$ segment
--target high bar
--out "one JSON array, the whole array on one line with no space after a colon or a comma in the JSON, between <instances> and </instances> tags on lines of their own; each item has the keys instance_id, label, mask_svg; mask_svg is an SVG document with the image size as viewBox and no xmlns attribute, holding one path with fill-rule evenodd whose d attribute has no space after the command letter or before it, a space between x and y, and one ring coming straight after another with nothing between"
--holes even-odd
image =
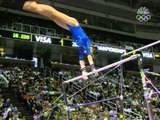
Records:
<instances>
[{"instance_id":1,"label":"high bar","mask_svg":"<svg viewBox=\"0 0 160 120\"><path fill-rule=\"evenodd\" d=\"M84 75L79 76L69 80L63 82L62 84L64 84L72 82L85 77L88 76L89 76L96 73L106 70L113 67L124 63L138 58L139 57L141 56L137 54L136 54L134 55L133 55L125 59L119 61L106 66L98 69L92 72L90 72Z\"/></svg>"},{"instance_id":2,"label":"high bar","mask_svg":"<svg viewBox=\"0 0 160 120\"><path fill-rule=\"evenodd\" d=\"M142 50L153 46L160 43L160 40L157 41L142 47L134 50L127 53L122 54L122 57L129 55Z\"/></svg>"}]
</instances>

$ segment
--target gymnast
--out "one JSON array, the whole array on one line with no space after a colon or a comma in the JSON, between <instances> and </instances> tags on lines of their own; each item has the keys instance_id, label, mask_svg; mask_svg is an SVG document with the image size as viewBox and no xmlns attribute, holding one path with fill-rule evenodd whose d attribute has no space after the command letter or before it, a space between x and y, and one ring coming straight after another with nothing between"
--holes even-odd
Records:
<instances>
[{"instance_id":1,"label":"gymnast","mask_svg":"<svg viewBox=\"0 0 160 120\"><path fill-rule=\"evenodd\" d=\"M78 46L79 48L79 62L82 73L82 75L87 74L87 73L84 60L84 54L86 50L87 57L91 71L93 71L95 70L94 63L91 53L90 47L91 45L90 41L88 37L81 27L79 23L76 19L58 11L54 8L49 5L44 4L36 2L38 1L36 0L16 0L19 1L22 5L23 10L39 14L46 17L55 22L58 26L62 27L62 28L70 31L72 35L74 40ZM87 75L84 79L88 79Z\"/></svg>"}]
</instances>

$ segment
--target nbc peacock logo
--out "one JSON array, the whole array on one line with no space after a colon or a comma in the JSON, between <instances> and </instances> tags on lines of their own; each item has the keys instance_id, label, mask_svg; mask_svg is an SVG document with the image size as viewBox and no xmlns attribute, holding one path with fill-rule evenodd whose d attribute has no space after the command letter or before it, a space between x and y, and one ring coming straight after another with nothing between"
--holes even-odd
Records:
<instances>
[{"instance_id":1,"label":"nbc peacock logo","mask_svg":"<svg viewBox=\"0 0 160 120\"><path fill-rule=\"evenodd\" d=\"M151 14L148 8L144 7L140 7L137 12L136 19L141 22L146 22L150 20L151 20Z\"/></svg>"}]
</instances>

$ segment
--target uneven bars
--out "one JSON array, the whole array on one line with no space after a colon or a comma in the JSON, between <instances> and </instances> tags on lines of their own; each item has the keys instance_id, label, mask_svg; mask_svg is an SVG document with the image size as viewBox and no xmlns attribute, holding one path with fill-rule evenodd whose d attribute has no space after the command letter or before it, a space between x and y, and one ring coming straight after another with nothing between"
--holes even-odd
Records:
<instances>
[{"instance_id":1,"label":"uneven bars","mask_svg":"<svg viewBox=\"0 0 160 120\"><path fill-rule=\"evenodd\" d=\"M71 108L75 108L85 106L96 104L103 102L109 101L121 98L119 97L113 97L115 98L110 98L101 100L88 103L80 104L69 107Z\"/></svg>"},{"instance_id":2,"label":"uneven bars","mask_svg":"<svg viewBox=\"0 0 160 120\"><path fill-rule=\"evenodd\" d=\"M124 63L138 58L140 55L136 55L138 54L134 55L133 55L127 58L117 62L111 64L104 67L98 69L92 72L90 72L84 75L79 76L69 80L63 82L62 85L68 83L72 82L85 77L88 76L89 76L96 73L100 72L113 67Z\"/></svg>"},{"instance_id":3,"label":"uneven bars","mask_svg":"<svg viewBox=\"0 0 160 120\"><path fill-rule=\"evenodd\" d=\"M127 53L125 53L121 56L123 57L134 53L134 52L141 51L142 50L150 47L160 43L160 40L157 41L142 47L134 50Z\"/></svg>"}]
</instances>

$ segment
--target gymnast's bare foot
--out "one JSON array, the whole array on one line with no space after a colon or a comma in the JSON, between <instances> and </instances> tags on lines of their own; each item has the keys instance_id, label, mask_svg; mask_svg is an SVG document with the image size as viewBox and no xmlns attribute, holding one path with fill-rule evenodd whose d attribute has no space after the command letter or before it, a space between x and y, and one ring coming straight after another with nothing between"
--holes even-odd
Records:
<instances>
[{"instance_id":1,"label":"gymnast's bare foot","mask_svg":"<svg viewBox=\"0 0 160 120\"><path fill-rule=\"evenodd\" d=\"M86 75L88 73L86 71L82 71L82 75ZM86 80L88 79L88 76L85 76L81 79Z\"/></svg>"}]
</instances>

